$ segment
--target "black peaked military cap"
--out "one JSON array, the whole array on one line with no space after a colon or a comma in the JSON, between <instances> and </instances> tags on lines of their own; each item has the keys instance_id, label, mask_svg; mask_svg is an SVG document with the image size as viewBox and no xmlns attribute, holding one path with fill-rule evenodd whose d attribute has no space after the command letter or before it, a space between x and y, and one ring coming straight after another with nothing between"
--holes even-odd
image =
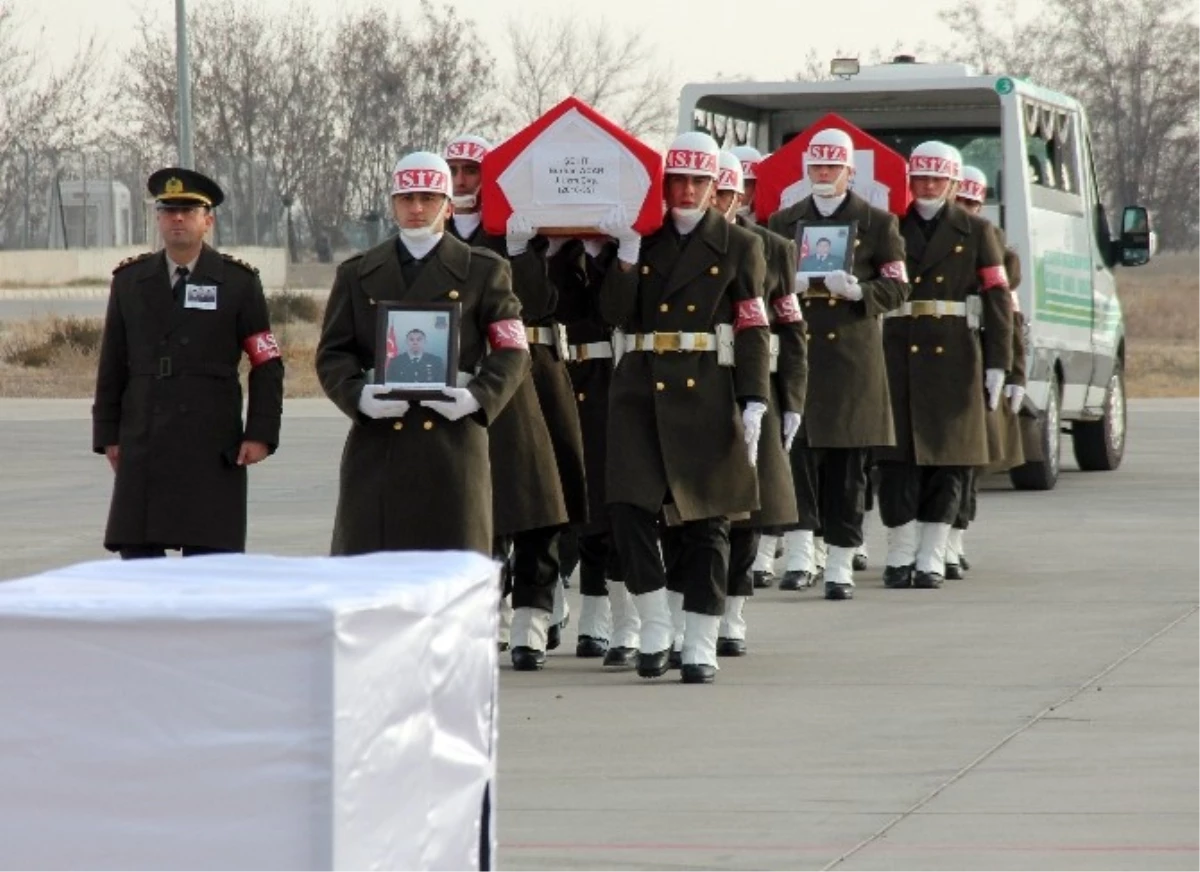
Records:
<instances>
[{"instance_id":1,"label":"black peaked military cap","mask_svg":"<svg viewBox=\"0 0 1200 872\"><path fill-rule=\"evenodd\" d=\"M156 202L164 205L185 206L204 205L211 208L220 205L224 199L224 193L217 183L203 174L189 169L174 167L166 167L155 172L148 178L147 189Z\"/></svg>"}]
</instances>

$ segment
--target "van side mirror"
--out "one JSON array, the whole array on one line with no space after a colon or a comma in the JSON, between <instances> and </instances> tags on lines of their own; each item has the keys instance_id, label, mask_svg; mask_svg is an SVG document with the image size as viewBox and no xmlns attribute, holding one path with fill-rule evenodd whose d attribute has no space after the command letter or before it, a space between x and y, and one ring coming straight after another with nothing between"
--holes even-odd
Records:
<instances>
[{"instance_id":1,"label":"van side mirror","mask_svg":"<svg viewBox=\"0 0 1200 872\"><path fill-rule=\"evenodd\" d=\"M1150 259L1153 253L1155 238L1150 223L1150 217L1147 208L1136 206L1125 206L1122 214L1121 233L1118 243L1118 257L1123 266L1138 266L1146 264Z\"/></svg>"}]
</instances>

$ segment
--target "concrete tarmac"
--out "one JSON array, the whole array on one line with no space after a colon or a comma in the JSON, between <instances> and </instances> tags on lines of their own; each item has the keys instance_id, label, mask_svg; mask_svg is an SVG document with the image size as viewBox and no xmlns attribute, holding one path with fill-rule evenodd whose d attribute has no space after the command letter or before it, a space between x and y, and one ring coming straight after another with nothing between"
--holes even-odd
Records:
<instances>
[{"instance_id":1,"label":"concrete tarmac","mask_svg":"<svg viewBox=\"0 0 1200 872\"><path fill-rule=\"evenodd\" d=\"M1064 473L1054 492L1018 494L997 478L981 497L979 520L966 537L971 573L939 591L886 591L879 580L886 547L876 518L868 534L872 560L851 602L825 602L817 592L761 592L748 606L750 656L724 661L715 686L681 686L675 674L649 682L574 658L574 622L543 673L513 673L502 657L499 803L500 867L504 869L1197 869L1198 777L1198 514L1200 405L1194 400L1131 401L1128 451L1116 473L1079 473L1064 450ZM105 556L99 544L112 487L107 464L91 452L87 400L0 400L0 579ZM288 401L280 454L251 471L250 549L281 554L322 554L328 545L345 419L326 401Z\"/></svg>"}]
</instances>

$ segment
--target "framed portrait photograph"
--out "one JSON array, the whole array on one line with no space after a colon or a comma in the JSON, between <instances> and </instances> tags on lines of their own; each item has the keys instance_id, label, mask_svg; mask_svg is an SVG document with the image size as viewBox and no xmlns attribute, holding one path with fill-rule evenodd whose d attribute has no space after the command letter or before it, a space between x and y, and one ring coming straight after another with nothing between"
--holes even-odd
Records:
<instances>
[{"instance_id":1,"label":"framed portrait photograph","mask_svg":"<svg viewBox=\"0 0 1200 872\"><path fill-rule=\"evenodd\" d=\"M797 226L798 272L810 278L822 278L834 270L853 271L854 243L857 232L857 221L840 223L801 224Z\"/></svg>"},{"instance_id":2,"label":"framed portrait photograph","mask_svg":"<svg viewBox=\"0 0 1200 872\"><path fill-rule=\"evenodd\" d=\"M374 381L394 389L383 396L388 399L419 399L441 394L443 388L455 386L457 382L461 309L458 302L416 303L380 301L377 307L378 313Z\"/></svg>"}]
</instances>

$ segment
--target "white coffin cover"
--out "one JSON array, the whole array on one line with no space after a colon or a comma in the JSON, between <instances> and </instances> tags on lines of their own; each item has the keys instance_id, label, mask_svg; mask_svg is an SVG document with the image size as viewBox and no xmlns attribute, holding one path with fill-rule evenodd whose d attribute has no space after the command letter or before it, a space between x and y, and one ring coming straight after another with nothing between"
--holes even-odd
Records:
<instances>
[{"instance_id":1,"label":"white coffin cover","mask_svg":"<svg viewBox=\"0 0 1200 872\"><path fill-rule=\"evenodd\" d=\"M624 205L629 220L634 223L643 207L652 182L645 167L627 147L576 109L571 109L549 124L498 177L497 182L515 213L529 219L535 227L594 227L618 204Z\"/></svg>"},{"instance_id":2,"label":"white coffin cover","mask_svg":"<svg viewBox=\"0 0 1200 872\"><path fill-rule=\"evenodd\" d=\"M0 867L26 869L478 869L482 795L493 774L497 568L481 554L441 553L374 554L351 558L278 558L240 555L83 564L0 585Z\"/></svg>"}]
</instances>

